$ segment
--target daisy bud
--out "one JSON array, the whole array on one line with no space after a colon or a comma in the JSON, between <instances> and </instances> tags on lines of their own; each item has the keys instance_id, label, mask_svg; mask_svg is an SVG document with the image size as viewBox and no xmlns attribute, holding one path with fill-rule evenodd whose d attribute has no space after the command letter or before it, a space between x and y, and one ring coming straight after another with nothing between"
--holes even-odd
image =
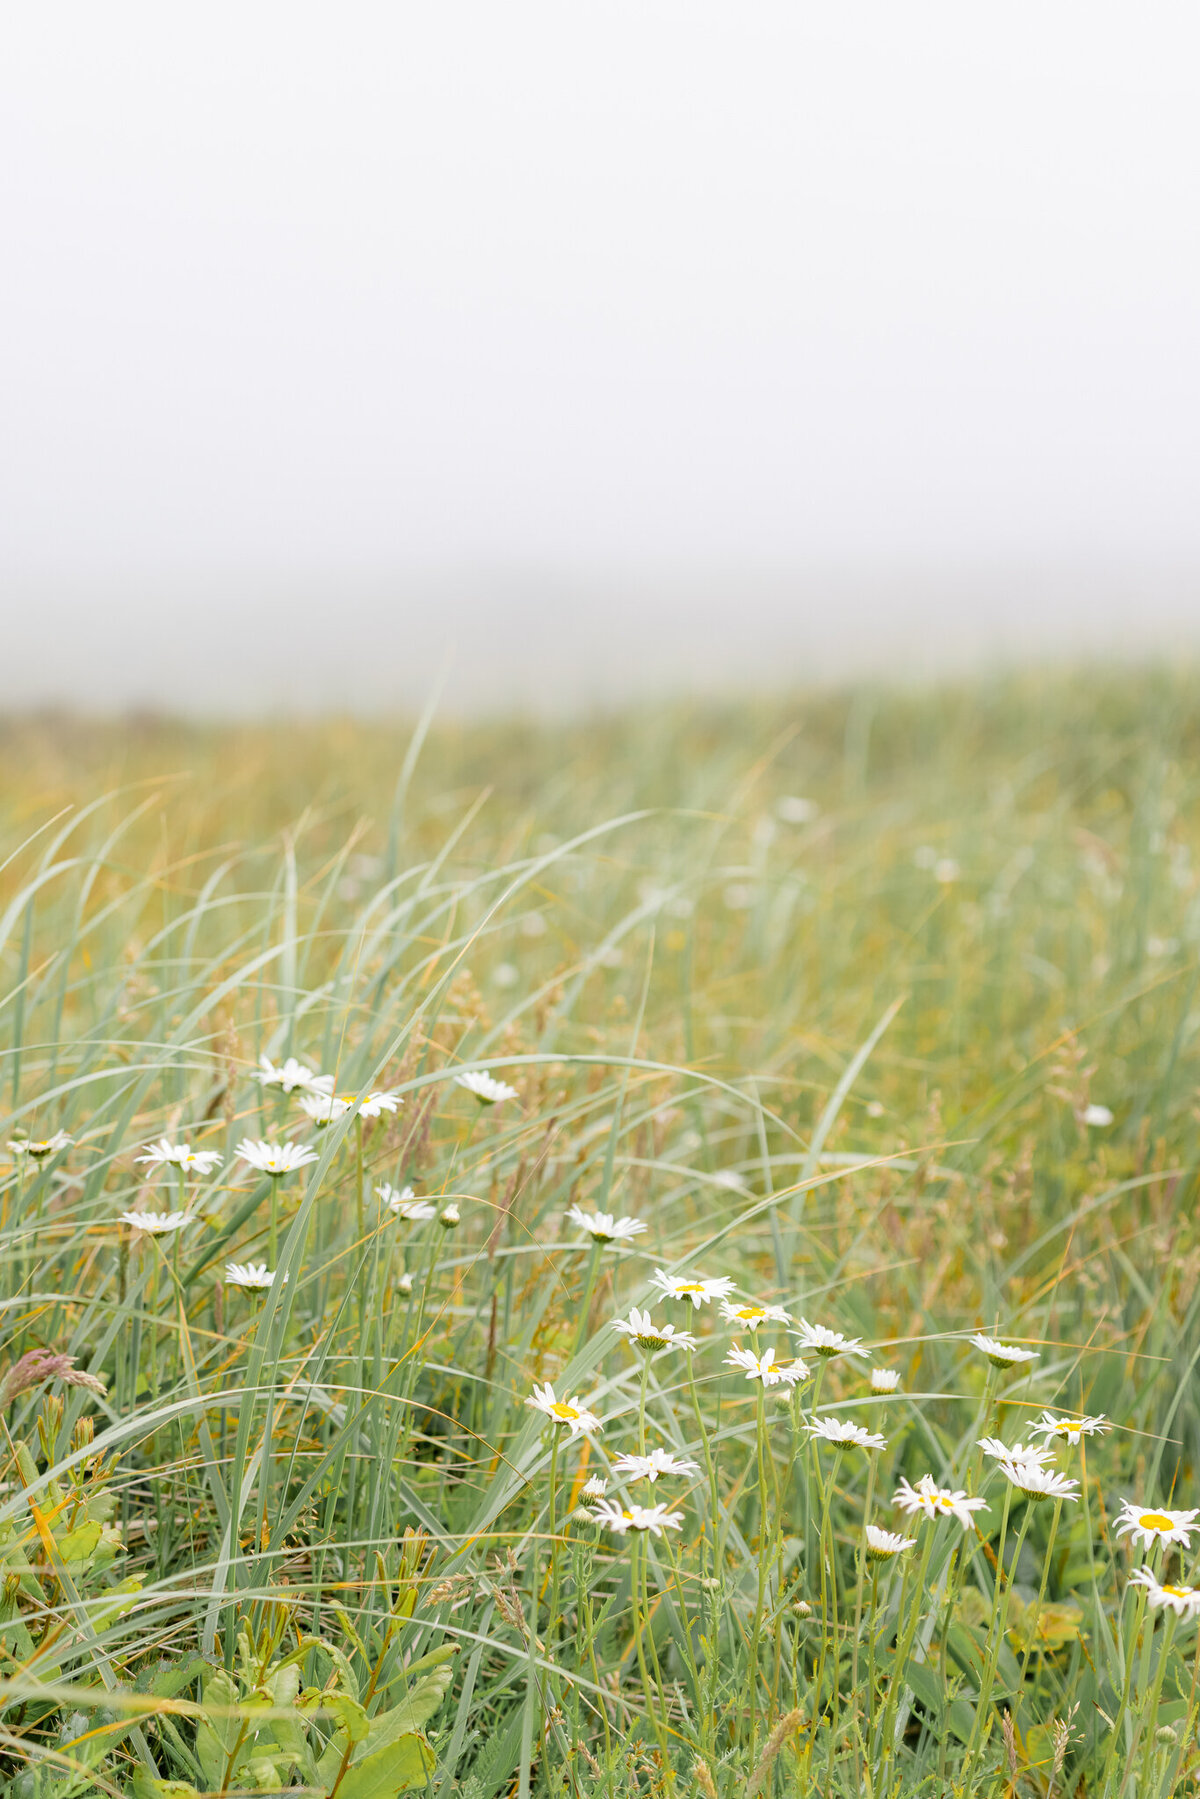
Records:
<instances>
[{"instance_id":1,"label":"daisy bud","mask_svg":"<svg viewBox=\"0 0 1200 1799\"><path fill-rule=\"evenodd\" d=\"M461 1220L460 1210L457 1204L452 1202L444 1207L438 1216L438 1222L444 1229L452 1229L457 1227Z\"/></svg>"}]
</instances>

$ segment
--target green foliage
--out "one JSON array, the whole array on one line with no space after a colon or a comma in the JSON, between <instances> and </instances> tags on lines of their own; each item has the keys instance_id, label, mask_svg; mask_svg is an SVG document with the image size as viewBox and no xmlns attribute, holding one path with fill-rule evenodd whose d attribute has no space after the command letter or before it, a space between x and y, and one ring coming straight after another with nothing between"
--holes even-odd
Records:
<instances>
[{"instance_id":1,"label":"green foliage","mask_svg":"<svg viewBox=\"0 0 1200 1799\"><path fill-rule=\"evenodd\" d=\"M1196 1224L1200 1067L1200 709L1192 676L1044 680L930 694L864 694L555 726L436 727L397 785L408 739L384 726L220 733L179 726L12 735L0 759L0 1063L6 1116L0 1123L0 1406L0 1782L19 1796L309 1790L344 1799L417 1790L449 1799L840 1794L1166 1795L1196 1783L1195 1623L1149 1607L1128 1576L1144 1560L1175 1585L1195 1578L1190 1547L1135 1548L1113 1531L1119 1501L1190 1508L1200 1456L1200 1232ZM897 1394L873 1393L860 1358L832 1358L797 1393L759 1390L724 1359L736 1335L716 1311L660 1298L654 1269L732 1279L739 1293L849 1334L901 1377ZM1107 1414L1115 1429L1054 1457L1080 1491L1061 1506L1016 1498L975 1446L985 1433L1026 1443L1042 1408ZM391 1091L397 1110L318 1123L255 1075L295 1055L352 1095ZM924 1474L987 1499L968 1529L898 1513L893 1489ZM657 1537L599 1529L582 1489L599 1472L617 1509L659 1503L683 1519ZM698 1350L642 1356L611 1328L635 1305L698 1335ZM311 1143L319 1159L276 1182L237 1159L243 1138ZM536 1381L596 1411L604 1429L575 1439L527 1405ZM596 1252L567 1219L571 1206L637 1218L645 1232ZM656 1446L698 1470L649 1485L614 1473L615 1458ZM965 1341L977 1329L1035 1349L1038 1362L1001 1377ZM884 1436L882 1450L813 1446L807 1426L838 1416ZM137 1161L161 1137L222 1156L206 1173ZM866 1521L918 1539L894 1564L861 1560ZM482 1067L519 1096L483 1107L454 1080ZM186 1211L185 1227L157 1237L120 1222L141 1211ZM764 1325L736 1342L794 1356L787 1327ZM261 1289L229 1283L227 1264L264 1264L280 1277ZM383 1186L433 1207L433 1219L389 1208Z\"/></svg>"}]
</instances>

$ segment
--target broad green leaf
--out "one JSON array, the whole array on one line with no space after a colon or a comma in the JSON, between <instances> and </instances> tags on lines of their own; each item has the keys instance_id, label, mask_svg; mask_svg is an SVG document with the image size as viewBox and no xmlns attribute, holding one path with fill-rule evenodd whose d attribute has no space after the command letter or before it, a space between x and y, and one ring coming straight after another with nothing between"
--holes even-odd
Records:
<instances>
[{"instance_id":1,"label":"broad green leaf","mask_svg":"<svg viewBox=\"0 0 1200 1799\"><path fill-rule=\"evenodd\" d=\"M76 1528L56 1537L57 1546L64 1562L74 1570L82 1567L92 1559L101 1541L102 1525L97 1522L86 1522Z\"/></svg>"},{"instance_id":2,"label":"broad green leaf","mask_svg":"<svg viewBox=\"0 0 1200 1799\"><path fill-rule=\"evenodd\" d=\"M408 1734L351 1764L338 1789L338 1799L393 1799L399 1794L424 1783L435 1764L434 1754L421 1735Z\"/></svg>"},{"instance_id":3,"label":"broad green leaf","mask_svg":"<svg viewBox=\"0 0 1200 1799\"><path fill-rule=\"evenodd\" d=\"M196 1752L207 1782L214 1788L220 1788L224 1782L230 1756L243 1731L243 1724L237 1716L231 1714L239 1699L239 1689L231 1677L222 1670L213 1670L204 1682L203 1699L206 1715L198 1724L196 1736ZM208 1712L210 1706L217 1715Z\"/></svg>"},{"instance_id":4,"label":"broad green leaf","mask_svg":"<svg viewBox=\"0 0 1200 1799\"><path fill-rule=\"evenodd\" d=\"M372 1721L368 1743L372 1751L379 1748L400 1736L418 1729L430 1719L441 1704L453 1678L453 1667L448 1661L414 1684L404 1698L393 1708L376 1716Z\"/></svg>"},{"instance_id":5,"label":"broad green leaf","mask_svg":"<svg viewBox=\"0 0 1200 1799\"><path fill-rule=\"evenodd\" d=\"M272 1668L265 1683L273 1704L277 1708L287 1707L294 1703L299 1693L301 1676L299 1666L293 1662Z\"/></svg>"},{"instance_id":6,"label":"broad green leaf","mask_svg":"<svg viewBox=\"0 0 1200 1799\"><path fill-rule=\"evenodd\" d=\"M306 1698L301 1704L302 1710L333 1712L339 1720L339 1730L344 1730L350 1741L356 1743L365 1739L371 1726L364 1708L347 1694L336 1692L319 1692L312 1700Z\"/></svg>"},{"instance_id":7,"label":"broad green leaf","mask_svg":"<svg viewBox=\"0 0 1200 1799\"><path fill-rule=\"evenodd\" d=\"M159 1697L174 1698L197 1677L203 1677L208 1671L208 1665L196 1657L182 1662L167 1662L160 1665L155 1671L149 1682L148 1690Z\"/></svg>"}]
</instances>

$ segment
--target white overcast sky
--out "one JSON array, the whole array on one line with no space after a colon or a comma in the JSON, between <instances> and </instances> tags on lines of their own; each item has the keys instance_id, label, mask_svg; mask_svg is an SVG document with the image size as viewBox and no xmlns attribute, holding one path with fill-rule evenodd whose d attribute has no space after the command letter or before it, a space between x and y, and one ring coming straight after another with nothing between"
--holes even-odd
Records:
<instances>
[{"instance_id":1,"label":"white overcast sky","mask_svg":"<svg viewBox=\"0 0 1200 1799\"><path fill-rule=\"evenodd\" d=\"M559 682L580 658L659 669L684 617L719 664L739 617L829 667L915 635L963 639L1009 651L1200 627L1200 130L1200 11L1193 5L865 0L829 5L488 0L486 4L88 4L10 7L0 33L0 570L10 627L2 698L171 699L204 705L411 699L452 636L465 696L517 675Z\"/></svg>"}]
</instances>

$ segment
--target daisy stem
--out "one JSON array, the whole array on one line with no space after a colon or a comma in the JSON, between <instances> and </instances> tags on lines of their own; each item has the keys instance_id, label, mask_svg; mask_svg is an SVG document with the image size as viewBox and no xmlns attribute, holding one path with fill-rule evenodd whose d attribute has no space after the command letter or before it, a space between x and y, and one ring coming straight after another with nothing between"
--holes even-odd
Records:
<instances>
[{"instance_id":1,"label":"daisy stem","mask_svg":"<svg viewBox=\"0 0 1200 1799\"><path fill-rule=\"evenodd\" d=\"M1080 1483L1093 1599L1094 1625L1097 1642L1102 1644L1111 1652L1111 1635L1096 1573L1095 1548L1091 1518L1090 1493L1087 1469L1087 1438L1085 1434L1080 1436Z\"/></svg>"},{"instance_id":2,"label":"daisy stem","mask_svg":"<svg viewBox=\"0 0 1200 1799\"><path fill-rule=\"evenodd\" d=\"M836 1550L831 1509L832 1496L836 1491L843 1451L839 1448L835 1454L833 1465L823 1493L822 1533L823 1557L827 1558L830 1602L830 1626L829 1635L832 1653L831 1690L832 1723L829 1738L828 1773L826 1791L831 1787L833 1763L839 1732L840 1690L840 1634Z\"/></svg>"},{"instance_id":3,"label":"daisy stem","mask_svg":"<svg viewBox=\"0 0 1200 1799\"><path fill-rule=\"evenodd\" d=\"M1141 1631L1135 1634L1133 1642L1136 1647L1139 1634L1141 1639L1141 1651L1138 1675L1138 1690L1143 1702L1149 1685L1149 1673L1154 1634L1154 1619L1148 1611L1149 1594L1143 1589L1145 1596ZM1126 1766L1120 1781L1118 1791L1123 1792L1128 1779L1128 1774L1138 1743L1140 1731L1145 1720L1145 1711L1141 1707L1134 1718L1126 1754ZM1155 1707L1157 1703L1157 1689L1153 1698ZM1131 1649L1130 1662L1133 1658Z\"/></svg>"},{"instance_id":4,"label":"daisy stem","mask_svg":"<svg viewBox=\"0 0 1200 1799\"><path fill-rule=\"evenodd\" d=\"M812 1735L814 1742L820 1713L821 1695L827 1651L829 1623L827 1561L825 1552L824 1527L827 1506L824 1483L821 1475L817 1439L810 1434L811 1479L819 1496L821 1505L821 1520L816 1545L817 1560L819 1565L822 1627L817 1672L813 1689ZM814 1388L811 1411L815 1420L824 1366L823 1360L819 1366ZM811 1559L807 1559L806 1568L811 1582ZM809 1525L813 1508L809 1507Z\"/></svg>"},{"instance_id":5,"label":"daisy stem","mask_svg":"<svg viewBox=\"0 0 1200 1799\"><path fill-rule=\"evenodd\" d=\"M659 1660L653 1627L650 1622L651 1614L649 1591L649 1535L645 1536L641 1566L644 1615L649 1625L646 1634L649 1642L650 1660L653 1665L654 1679L654 1691L661 1703L662 1713L662 1730L661 1741L666 1761L666 1746L669 1740L670 1730L665 1685Z\"/></svg>"},{"instance_id":6,"label":"daisy stem","mask_svg":"<svg viewBox=\"0 0 1200 1799\"><path fill-rule=\"evenodd\" d=\"M646 1399L650 1368L651 1351L645 1350L643 1356L639 1401L639 1424L638 1453L643 1456L646 1454Z\"/></svg>"},{"instance_id":7,"label":"daisy stem","mask_svg":"<svg viewBox=\"0 0 1200 1799\"><path fill-rule=\"evenodd\" d=\"M998 1604L994 1611L995 1635L986 1663L986 1686L977 1707L977 1722L980 1730L979 1751L986 1745L991 1723L989 1711L990 1699L999 1658L1006 1636L1010 1600L1021 1553L1033 1512L1033 1501L1027 1501L1025 1512L1015 1546L1008 1574L1005 1579L1003 1564L1003 1543L997 1565L997 1590ZM1006 1494L1006 1504L1011 1500L1011 1485ZM1019 1699L1019 1688L1013 1703ZM1008 1515L1006 1510L1005 1519L1006 1528ZM1003 1580L1003 1592L999 1591Z\"/></svg>"},{"instance_id":8,"label":"daisy stem","mask_svg":"<svg viewBox=\"0 0 1200 1799\"><path fill-rule=\"evenodd\" d=\"M573 1355L578 1355L586 1339L592 1299L600 1261L604 1246L599 1240L593 1240L588 1263Z\"/></svg>"},{"instance_id":9,"label":"daisy stem","mask_svg":"<svg viewBox=\"0 0 1200 1799\"><path fill-rule=\"evenodd\" d=\"M876 1644L878 1601L878 1562L871 1561L871 1584L870 1611L868 1627L868 1679L867 1702L867 1743L873 1742L876 1695ZM856 1654L858 1632L856 1627L855 1638Z\"/></svg>"},{"instance_id":10,"label":"daisy stem","mask_svg":"<svg viewBox=\"0 0 1200 1799\"><path fill-rule=\"evenodd\" d=\"M158 1273L161 1248L155 1235L152 1239L152 1250L148 1275L146 1308L148 1313L150 1350L149 1387L149 1403L153 1406L157 1399L158 1323Z\"/></svg>"},{"instance_id":11,"label":"daisy stem","mask_svg":"<svg viewBox=\"0 0 1200 1799\"><path fill-rule=\"evenodd\" d=\"M875 1454L868 1452L868 1478L864 1503L864 1532L859 1545L859 1563L856 1594L854 1626L852 1644L852 1691L857 1695L858 1687L859 1643L863 1605L865 1572L867 1559L866 1549L865 1524L870 1521L876 1473L877 1459Z\"/></svg>"},{"instance_id":12,"label":"daisy stem","mask_svg":"<svg viewBox=\"0 0 1200 1799\"><path fill-rule=\"evenodd\" d=\"M1147 1597L1145 1588L1139 1588L1135 1604L1134 1624L1124 1656L1125 1664L1122 1692L1116 1716L1113 1722L1100 1791L1105 1796L1110 1790L1110 1781L1128 1705L1132 1675L1135 1649L1142 1626Z\"/></svg>"},{"instance_id":13,"label":"daisy stem","mask_svg":"<svg viewBox=\"0 0 1200 1799\"><path fill-rule=\"evenodd\" d=\"M356 1170L355 1187L357 1228L359 1244L365 1237L364 1188L364 1168L363 1125L361 1111L355 1117L356 1147Z\"/></svg>"},{"instance_id":14,"label":"daisy stem","mask_svg":"<svg viewBox=\"0 0 1200 1799\"><path fill-rule=\"evenodd\" d=\"M1143 1769L1138 1791L1149 1793L1151 1789L1150 1784L1156 1741L1158 1705L1175 1633L1176 1621L1174 1614L1168 1614L1163 1640L1160 1647L1158 1664L1148 1707L1142 1721L1145 1731L1145 1748L1143 1754Z\"/></svg>"},{"instance_id":15,"label":"daisy stem","mask_svg":"<svg viewBox=\"0 0 1200 1799\"><path fill-rule=\"evenodd\" d=\"M172 1244L171 1267L173 1283L177 1289L179 1285L178 1274L178 1262L180 1230L176 1230L172 1235ZM180 1210L186 1213L187 1209L184 1175L181 1168L180 1173Z\"/></svg>"},{"instance_id":16,"label":"daisy stem","mask_svg":"<svg viewBox=\"0 0 1200 1799\"><path fill-rule=\"evenodd\" d=\"M775 1508L775 1519L772 1537L770 1565L775 1566L780 1562L786 1509L786 1496L790 1490L800 1436L800 1425L798 1401L793 1387L788 1411L789 1425L789 1446L786 1473L782 1482L778 1481L774 1458L771 1462ZM774 1630L775 1654L771 1685L771 1704L773 1711L777 1704L782 1671L783 1633L781 1627ZM783 1589L782 1575L779 1576L779 1591Z\"/></svg>"},{"instance_id":17,"label":"daisy stem","mask_svg":"<svg viewBox=\"0 0 1200 1799\"><path fill-rule=\"evenodd\" d=\"M664 1552L669 1566L682 1628L677 1639L677 1645L686 1665L694 1692L699 1692L701 1684L700 1672L697 1666L690 1634L691 1627L687 1609L687 1597L681 1576L678 1554L670 1531L664 1533ZM701 1747L706 1758L715 1752L713 1741L713 1728L714 1720L711 1708L701 1708L697 1715L697 1723L701 1733Z\"/></svg>"},{"instance_id":18,"label":"daisy stem","mask_svg":"<svg viewBox=\"0 0 1200 1799\"><path fill-rule=\"evenodd\" d=\"M642 1596L644 1588L642 1573L645 1551L640 1539L640 1533L633 1532L630 1548L630 1574L631 1596L634 1612L635 1652L642 1683L646 1709L651 1720L665 1763L668 1758L667 1746L653 1698L643 1643L643 1632L645 1613Z\"/></svg>"},{"instance_id":19,"label":"daisy stem","mask_svg":"<svg viewBox=\"0 0 1200 1799\"><path fill-rule=\"evenodd\" d=\"M1046 1592L1056 1536L1064 1500L1060 1497L1056 1501L1047 1546L1044 1557L1038 1595L1032 1616L1026 1622L1026 1645L1019 1672L1016 1700L1018 1704L1024 1692L1025 1682ZM1032 1506L1037 1501L1027 1501L1027 1505Z\"/></svg>"},{"instance_id":20,"label":"daisy stem","mask_svg":"<svg viewBox=\"0 0 1200 1799\"><path fill-rule=\"evenodd\" d=\"M756 1414L759 1520L759 1535L756 1603L752 1629L747 1682L747 1689L750 1718L750 1765L754 1765L757 1728L759 1643L765 1595L768 1545L765 1460L765 1386L760 1380L758 1387Z\"/></svg>"},{"instance_id":21,"label":"daisy stem","mask_svg":"<svg viewBox=\"0 0 1200 1799\"><path fill-rule=\"evenodd\" d=\"M948 1642L964 1557L960 1553L962 1546L961 1539L952 1549L944 1585L943 1614L940 1661L942 1693L944 1715L948 1715L950 1702L948 1659ZM943 1730L939 1747L938 1776L939 1784L946 1780L946 1756L948 1748L948 1731Z\"/></svg>"},{"instance_id":22,"label":"daisy stem","mask_svg":"<svg viewBox=\"0 0 1200 1799\"><path fill-rule=\"evenodd\" d=\"M550 1610L545 1634L546 1652L548 1657L552 1658L554 1637L557 1626L559 1599L559 1576L556 1534L556 1512L558 1472L559 1432L556 1427L552 1434L551 1459L548 1493L548 1518L547 1522L550 1564Z\"/></svg>"},{"instance_id":23,"label":"daisy stem","mask_svg":"<svg viewBox=\"0 0 1200 1799\"><path fill-rule=\"evenodd\" d=\"M700 1405L693 1363L693 1352L690 1348L686 1353L686 1362L689 1390L710 1489L714 1554L714 1564L717 1550L717 1536L719 1513L718 1491L715 1465L712 1457L709 1433L705 1425Z\"/></svg>"},{"instance_id":24,"label":"daisy stem","mask_svg":"<svg viewBox=\"0 0 1200 1799\"><path fill-rule=\"evenodd\" d=\"M893 1746L889 1738L904 1682L904 1677L926 1594L926 1581L936 1530L927 1524L924 1546L909 1615L895 1657L881 1733L881 1772L879 1784L880 1792L887 1792L887 1768Z\"/></svg>"},{"instance_id":25,"label":"daisy stem","mask_svg":"<svg viewBox=\"0 0 1200 1799\"><path fill-rule=\"evenodd\" d=\"M998 1657L1003 1639L1002 1631L992 1640L1000 1614L1004 1590L1004 1558L1013 1487L1006 1481L998 1544L993 1605L984 1645L983 1674L964 1766L964 1785L969 1789L969 1779L975 1756L977 1736L981 1747L986 1740L990 1700L995 1678Z\"/></svg>"}]
</instances>

